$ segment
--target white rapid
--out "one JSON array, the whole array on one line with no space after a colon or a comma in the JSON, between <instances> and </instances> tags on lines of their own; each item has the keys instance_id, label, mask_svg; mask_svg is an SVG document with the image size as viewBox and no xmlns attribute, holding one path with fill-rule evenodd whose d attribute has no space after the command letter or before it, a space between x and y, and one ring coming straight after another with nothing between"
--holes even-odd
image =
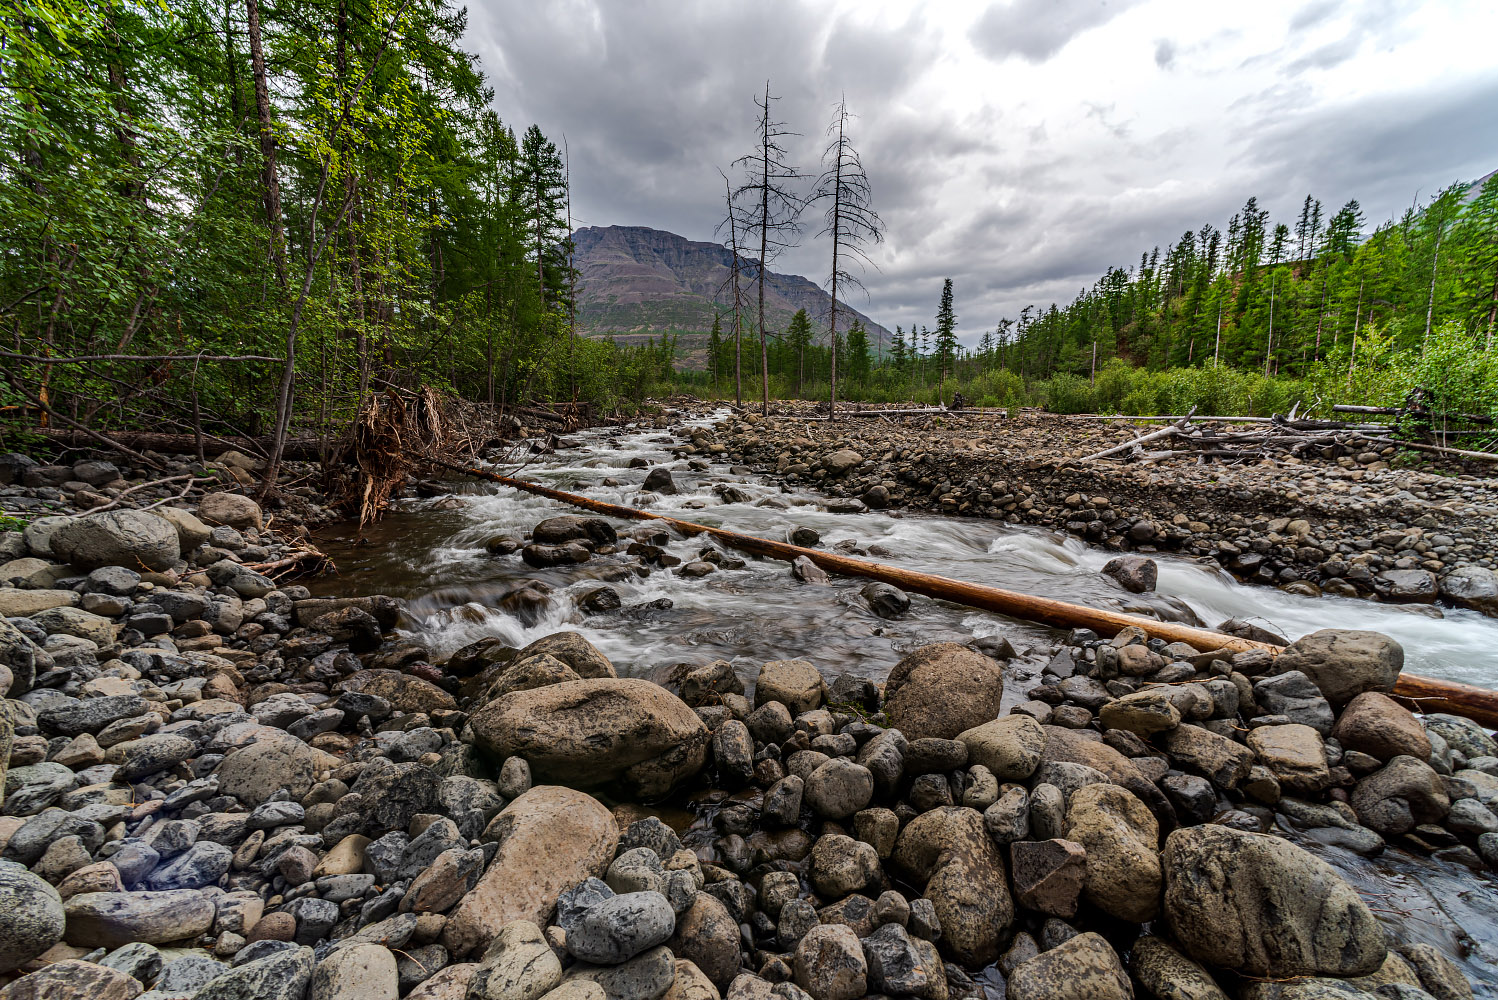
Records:
<instances>
[{"instance_id":1,"label":"white rapid","mask_svg":"<svg viewBox=\"0 0 1498 1000\"><path fill-rule=\"evenodd\" d=\"M825 667L880 678L905 650L937 639L1004 634L1019 648L1043 645L1054 633L1043 627L916 596L910 614L891 623L872 615L859 596L863 581L835 579L829 588L796 584L784 562L748 559L746 568L689 580L668 569L637 578L608 556L575 567L535 570L511 556L490 556L485 541L506 533L522 539L537 521L573 507L484 483L454 483L452 496L403 502L372 534L373 544L355 548L327 540L345 576L320 588L329 593L389 593L410 599L414 615L410 628L443 652L490 634L519 645L561 627L578 628L629 672L644 674L665 663L727 658L750 670L765 659L804 655ZM1068 536L990 521L884 512L828 514L815 494L791 492L717 462L698 472L671 458L672 438L655 430L613 434L597 430L574 436L583 445L540 458L520 473L553 486L619 504L631 505L648 469L628 467L633 459L672 468L681 492L651 502L658 512L772 538L785 538L796 526L816 529L827 546L851 542L886 563L1091 605L1128 609L1141 602L1098 572L1111 555ZM1209 627L1229 617L1247 618L1293 639L1324 627L1373 629L1393 636L1405 646L1409 671L1489 687L1498 686L1498 621L1467 611L1407 607L1334 597L1310 598L1238 583L1222 569L1160 554L1158 593L1184 603ZM557 590L542 618L530 626L492 606L499 595L526 579L539 579ZM669 599L671 607L586 618L573 600L602 581L617 589L626 607ZM668 552L690 561L708 542L678 538L667 545ZM750 495L749 502L724 503L713 489L730 484ZM603 487L605 477L623 484Z\"/></svg>"},{"instance_id":2,"label":"white rapid","mask_svg":"<svg viewBox=\"0 0 1498 1000\"><path fill-rule=\"evenodd\" d=\"M693 579L660 568L641 578L608 555L568 568L531 569L517 555L490 556L484 543L499 534L524 539L535 522L575 508L485 483L454 483L449 496L403 502L359 544L335 531L321 540L344 574L316 587L324 595L384 593L406 598L412 611L406 629L437 651L450 652L483 636L498 636L516 647L562 628L580 630L625 673L644 676L667 664L728 658L748 682L764 660L805 657L830 675L848 671L881 680L904 652L932 641L1001 635L1028 653L1017 669L1036 671L1059 633L1046 628L913 595L910 613L892 622L875 617L859 595L865 582L834 578L828 587L796 583L784 562L746 559L746 567ZM1096 606L1127 607L1140 601L1098 572L1111 555L1070 537L988 521L874 512L858 515L831 515L813 494L791 492L718 462L696 470L670 456L674 439L656 430L616 433L596 430L573 436L582 446L539 458L520 473L549 485L619 504L632 504L648 469L627 467L633 459L671 467L681 492L650 502L655 511L766 537L784 538L796 527L813 527L828 546L850 541L883 562ZM1184 604L1209 626L1230 617L1249 618L1292 639L1324 627L1373 629L1392 635L1404 645L1409 671L1498 688L1498 622L1470 612L1410 608L1328 597L1314 599L1239 584L1217 567L1159 555L1159 594ZM1498 926L1498 888L1486 874L1392 849L1371 860L1286 831L1341 871L1406 939L1431 942L1462 966L1481 997L1498 997ZM528 624L496 607L499 596L530 579L555 588L541 618ZM605 582L619 593L626 610L588 617L577 608L576 598ZM665 548L685 561L695 557L707 542L677 539ZM750 495L748 502L724 503L713 488L730 484ZM622 534L642 524L616 523Z\"/></svg>"}]
</instances>

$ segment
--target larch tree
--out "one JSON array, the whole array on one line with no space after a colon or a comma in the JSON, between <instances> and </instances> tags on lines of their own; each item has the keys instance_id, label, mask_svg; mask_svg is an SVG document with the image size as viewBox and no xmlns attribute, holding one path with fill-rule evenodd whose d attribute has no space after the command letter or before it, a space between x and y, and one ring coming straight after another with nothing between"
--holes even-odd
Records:
<instances>
[{"instance_id":1,"label":"larch tree","mask_svg":"<svg viewBox=\"0 0 1498 1000\"><path fill-rule=\"evenodd\" d=\"M839 336L837 324L839 287L864 287L857 270L873 263L868 256L870 248L884 240L882 222L872 207L872 191L868 177L848 130L851 116L845 98L839 101L827 131L830 141L823 154L823 170L811 200L825 204L824 225L818 235L827 237L831 244L831 264L828 280L830 297L828 342L836 346ZM830 419L835 420L837 413L837 353L834 349L830 367L829 406ZM865 366L867 354L865 337Z\"/></svg>"},{"instance_id":2,"label":"larch tree","mask_svg":"<svg viewBox=\"0 0 1498 1000\"><path fill-rule=\"evenodd\" d=\"M746 171L746 180L732 195L740 210L740 229L746 237L759 243L756 277L758 301L757 322L759 334L762 401L762 416L769 416L770 379L767 329L765 318L765 283L768 265L784 250L794 245L800 231L800 217L805 204L792 185L806 177L788 163L784 141L797 135L774 117L773 103L780 98L773 97L767 80L763 98L756 97L758 141L755 150L735 162Z\"/></svg>"}]
</instances>

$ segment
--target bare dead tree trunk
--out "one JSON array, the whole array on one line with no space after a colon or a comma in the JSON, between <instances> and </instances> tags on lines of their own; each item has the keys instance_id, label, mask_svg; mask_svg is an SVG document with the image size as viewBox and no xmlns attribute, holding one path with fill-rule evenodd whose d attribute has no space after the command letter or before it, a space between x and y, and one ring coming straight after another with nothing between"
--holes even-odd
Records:
<instances>
[{"instance_id":1,"label":"bare dead tree trunk","mask_svg":"<svg viewBox=\"0 0 1498 1000\"><path fill-rule=\"evenodd\" d=\"M830 289L830 335L829 340L831 352L829 402L829 421L836 421L837 377L837 289L839 273L838 259L842 237L842 186L844 163L843 147L845 132L846 110L840 107L838 121L837 150L834 171L832 218L832 263Z\"/></svg>"},{"instance_id":2,"label":"bare dead tree trunk","mask_svg":"<svg viewBox=\"0 0 1498 1000\"><path fill-rule=\"evenodd\" d=\"M769 199L769 173L770 169L768 115L767 110L763 135L763 152L764 156L761 197L761 222L760 231L761 241L758 274L758 324L761 353L762 399L762 416L769 417L769 386L767 340L764 312L765 274L767 264ZM767 83L766 94L767 104L769 99L769 89Z\"/></svg>"},{"instance_id":3,"label":"bare dead tree trunk","mask_svg":"<svg viewBox=\"0 0 1498 1000\"><path fill-rule=\"evenodd\" d=\"M734 347L734 381L735 403L741 410L743 405L742 388L741 313L740 264L740 254L737 243L737 229L729 183L725 175L725 189L728 221L730 233L731 271L731 279L733 303L732 328Z\"/></svg>"}]
</instances>

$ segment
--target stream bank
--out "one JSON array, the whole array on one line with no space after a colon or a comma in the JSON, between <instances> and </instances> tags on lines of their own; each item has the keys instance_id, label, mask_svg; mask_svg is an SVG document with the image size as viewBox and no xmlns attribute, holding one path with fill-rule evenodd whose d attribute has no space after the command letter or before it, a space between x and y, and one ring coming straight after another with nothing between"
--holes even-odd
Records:
<instances>
[{"instance_id":1,"label":"stream bank","mask_svg":"<svg viewBox=\"0 0 1498 1000\"><path fill-rule=\"evenodd\" d=\"M0 918L0 938L25 942L28 989L172 996L659 997L1060 997L1152 995L1194 981L1201 997L1436 996L1492 995L1495 921L1492 734L1457 720L1414 716L1380 695L1423 644L1347 632L1304 640L1277 663L1249 654L1209 657L1139 637L1058 632L917 598L868 594L855 582L797 583L787 569L632 525L580 519L557 505L465 484L397 510L370 543L333 551L346 575L305 590L209 563L200 581L190 567L216 547L174 513L175 557L143 573L109 561L55 584L78 600L9 622L6 663L31 662L31 678L4 702L15 732L0 854L30 871L0 870L18 905ZM822 544L1065 596L1219 620L1215 600L1363 610L1392 625L1417 624L1477 648L1492 622L1466 611L1439 621L1374 603L1250 588L1163 555L1154 596L1132 594L1096 571L1108 554L1036 529L891 511L851 516L722 461L671 455L686 438L647 428L589 432L526 471L551 482L764 534L816 531ZM241 512L240 540L271 555L288 542L241 498L207 505ZM1465 657L1439 653L1420 667L1461 671ZM351 583L406 598L348 599ZM1196 594L1199 578L1218 581L1218 596ZM564 549L587 557L538 567Z\"/></svg>"}]
</instances>

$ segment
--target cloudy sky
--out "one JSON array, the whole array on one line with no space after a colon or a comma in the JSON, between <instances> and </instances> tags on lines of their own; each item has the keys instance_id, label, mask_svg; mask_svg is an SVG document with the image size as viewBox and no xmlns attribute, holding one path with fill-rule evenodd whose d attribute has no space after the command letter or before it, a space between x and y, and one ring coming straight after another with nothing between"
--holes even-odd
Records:
<instances>
[{"instance_id":1,"label":"cloudy sky","mask_svg":"<svg viewBox=\"0 0 1498 1000\"><path fill-rule=\"evenodd\" d=\"M932 323L943 277L954 278L960 331L968 341L1027 304L1069 300L1111 265L1126 266L1209 221L1221 228L1250 194L1289 224L1307 193L1333 209L1358 198L1371 222L1383 221L1447 185L1498 169L1498 66L1490 47L1498 32L1498 4L1488 0L1307 0L1204 3L1199 0L943 0L929 3L672 0L470 0L469 42L496 91L496 110L519 129L533 121L570 152L578 224L647 226L709 241L723 212L722 170L751 149L755 134L754 95L770 80L778 115L803 137L793 141L791 162L815 174L833 104L845 93L887 237L865 279L870 297L853 303L885 324ZM811 217L807 238L774 269L821 278L830 254Z\"/></svg>"}]
</instances>

